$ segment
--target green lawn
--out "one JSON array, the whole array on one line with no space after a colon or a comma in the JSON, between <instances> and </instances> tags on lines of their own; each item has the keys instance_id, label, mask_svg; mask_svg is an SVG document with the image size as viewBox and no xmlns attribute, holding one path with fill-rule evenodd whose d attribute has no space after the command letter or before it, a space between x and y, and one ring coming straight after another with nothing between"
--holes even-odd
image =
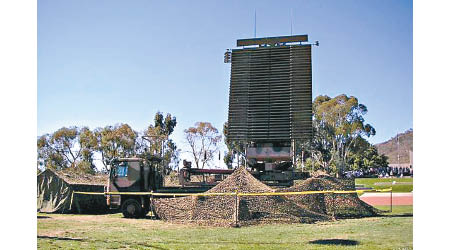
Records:
<instances>
[{"instance_id":1,"label":"green lawn","mask_svg":"<svg viewBox=\"0 0 450 250\"><path fill-rule=\"evenodd\" d=\"M412 215L413 213L413 206L411 205L406 205L402 206L393 206L393 210L391 214L391 212L387 212L390 210L390 206L376 206L376 208L381 209L379 210L385 211L384 215L389 216L396 216L400 215L403 216Z\"/></svg>"},{"instance_id":2,"label":"green lawn","mask_svg":"<svg viewBox=\"0 0 450 250\"><path fill-rule=\"evenodd\" d=\"M393 191L394 192L411 192L413 189L413 178L356 178L355 180L355 184L370 188L379 189L390 188L392 185ZM397 184L391 185L394 180Z\"/></svg>"},{"instance_id":3,"label":"green lawn","mask_svg":"<svg viewBox=\"0 0 450 250\"><path fill-rule=\"evenodd\" d=\"M38 248L43 249L55 248L76 249L82 248L95 249L117 249L121 248L142 249L302 249L412 249L413 226L412 206L395 206L393 212L381 217L342 220L312 224L279 224L252 226L239 228L221 228L176 224L150 219L124 219L121 214L99 215L72 215L38 214ZM390 207L377 207L387 211Z\"/></svg>"}]
</instances>

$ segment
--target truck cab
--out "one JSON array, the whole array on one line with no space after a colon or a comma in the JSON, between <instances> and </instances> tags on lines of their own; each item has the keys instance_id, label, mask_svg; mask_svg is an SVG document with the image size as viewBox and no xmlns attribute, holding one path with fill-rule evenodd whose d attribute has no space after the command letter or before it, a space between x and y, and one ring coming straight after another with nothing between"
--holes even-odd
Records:
<instances>
[{"instance_id":1,"label":"truck cab","mask_svg":"<svg viewBox=\"0 0 450 250\"><path fill-rule=\"evenodd\" d=\"M107 205L113 209L121 209L124 217L133 218L144 217L151 209L150 198L150 194L140 194L136 195L130 194L121 194L119 193L142 192L150 192L156 190L163 185L163 177L160 172L162 158L155 156L145 158L120 158L114 159L111 163L110 175L106 189L107 195L106 194ZM114 194L116 192L119 194Z\"/></svg>"}]
</instances>

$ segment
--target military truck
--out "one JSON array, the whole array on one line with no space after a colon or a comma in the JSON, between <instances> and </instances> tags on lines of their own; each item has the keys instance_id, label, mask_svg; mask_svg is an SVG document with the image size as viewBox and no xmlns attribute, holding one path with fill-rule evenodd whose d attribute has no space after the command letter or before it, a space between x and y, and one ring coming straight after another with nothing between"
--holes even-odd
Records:
<instances>
[{"instance_id":1,"label":"military truck","mask_svg":"<svg viewBox=\"0 0 450 250\"><path fill-rule=\"evenodd\" d=\"M106 189L106 193L115 192L121 193L126 192L149 192L157 189L157 187L162 185L161 175L157 173L157 164L161 161L160 158L154 157L149 159L137 158L124 158L114 159L111 163L110 175ZM128 195L120 194L114 195L106 194L107 205L111 208L120 208L124 216L128 218L133 217L144 217L150 210L150 195Z\"/></svg>"},{"instance_id":2,"label":"military truck","mask_svg":"<svg viewBox=\"0 0 450 250\"><path fill-rule=\"evenodd\" d=\"M118 158L111 161L110 168L110 174L106 190L106 197L107 205L112 209L120 209L126 218L134 218L145 217L149 211L152 211L151 196L150 192L163 193L194 193L205 192L214 186L217 182L207 184L206 180L202 182L194 183L190 183L185 178L179 187L170 187L164 186L164 176L165 168L161 157L151 155L151 156L128 158ZM189 175L214 175L217 179L217 175L224 174L231 174L232 170L219 172L217 169L203 169L189 168ZM167 198L173 196L159 196L156 198ZM186 171L181 171L186 176ZM222 176L218 179L222 180L224 177Z\"/></svg>"}]
</instances>

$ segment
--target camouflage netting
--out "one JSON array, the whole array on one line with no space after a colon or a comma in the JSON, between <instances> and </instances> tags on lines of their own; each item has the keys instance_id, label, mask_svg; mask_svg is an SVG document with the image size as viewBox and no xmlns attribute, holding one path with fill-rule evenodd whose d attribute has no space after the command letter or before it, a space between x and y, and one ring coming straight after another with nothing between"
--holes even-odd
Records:
<instances>
[{"instance_id":1,"label":"camouflage netting","mask_svg":"<svg viewBox=\"0 0 450 250\"><path fill-rule=\"evenodd\" d=\"M48 213L92 213L96 214L101 213L105 213L108 211L105 196L99 195L73 194L74 191L91 192L103 192L108 179L107 175L83 175L58 171L58 173L48 169L37 176L37 211Z\"/></svg>"},{"instance_id":2,"label":"camouflage netting","mask_svg":"<svg viewBox=\"0 0 450 250\"><path fill-rule=\"evenodd\" d=\"M307 207L310 210L319 213L330 215L336 218L349 218L375 216L380 211L360 200L355 192L351 194L319 194L295 195L285 196L285 198L294 202L298 205ZM355 190L354 179L343 180L324 175L316 177L310 178L290 188L279 189L278 191L299 192L308 191L331 190Z\"/></svg>"},{"instance_id":3,"label":"camouflage netting","mask_svg":"<svg viewBox=\"0 0 450 250\"><path fill-rule=\"evenodd\" d=\"M60 179L61 178L68 183L72 185L96 185L103 186L107 184L108 180L108 175L106 174L94 174L96 175L89 174L85 174L69 172L61 171L53 171L53 173L57 175Z\"/></svg>"},{"instance_id":4,"label":"camouflage netting","mask_svg":"<svg viewBox=\"0 0 450 250\"><path fill-rule=\"evenodd\" d=\"M233 222L236 210L235 205L235 196L198 196L180 198L154 199L155 211L157 216L165 220L176 221L191 221L203 224L209 224L213 223L217 225L229 224ZM297 204L281 196L241 196L239 199L239 206L238 211L240 224L251 224L262 223L270 221L287 222L295 222L312 223L318 221L328 220L333 219L329 216L308 210L305 206ZM231 193L235 192L246 193L263 193L274 192L274 190L256 179L244 168L239 168L230 176L206 193Z\"/></svg>"},{"instance_id":5,"label":"camouflage netting","mask_svg":"<svg viewBox=\"0 0 450 250\"><path fill-rule=\"evenodd\" d=\"M164 186L169 187L181 187L180 183L179 182L178 173L174 172L173 172L169 175L164 176ZM190 177L190 181L193 182L201 182L203 181L203 177L199 175L193 175Z\"/></svg>"}]
</instances>

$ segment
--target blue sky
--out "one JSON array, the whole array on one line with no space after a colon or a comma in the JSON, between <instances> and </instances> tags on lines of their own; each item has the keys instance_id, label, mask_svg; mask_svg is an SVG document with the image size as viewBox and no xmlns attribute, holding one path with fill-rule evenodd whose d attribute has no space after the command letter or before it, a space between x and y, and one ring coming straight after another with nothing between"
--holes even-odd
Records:
<instances>
[{"instance_id":1,"label":"blue sky","mask_svg":"<svg viewBox=\"0 0 450 250\"><path fill-rule=\"evenodd\" d=\"M134 130L143 131L152 121L156 111L168 112L177 117L178 124L173 137L179 146L184 148L183 130L199 121L208 121L221 130L227 116L230 64L223 64L223 54L227 48L234 48L237 39L253 37L255 8L257 13L257 37L290 35L292 11L293 34L308 34L311 41L320 41L320 46L313 49L313 98L322 94L334 96L344 93L355 96L368 107L367 121L375 127L378 134L369 140L373 143L382 142L401 132L413 127L413 46L412 38L413 32L412 1L399 0L393 1L324 1L207 1L103 1L81 0L71 1L39 0L38 5L38 72L37 135L51 133L64 126L87 126L93 128L127 122Z\"/></svg>"}]
</instances>

